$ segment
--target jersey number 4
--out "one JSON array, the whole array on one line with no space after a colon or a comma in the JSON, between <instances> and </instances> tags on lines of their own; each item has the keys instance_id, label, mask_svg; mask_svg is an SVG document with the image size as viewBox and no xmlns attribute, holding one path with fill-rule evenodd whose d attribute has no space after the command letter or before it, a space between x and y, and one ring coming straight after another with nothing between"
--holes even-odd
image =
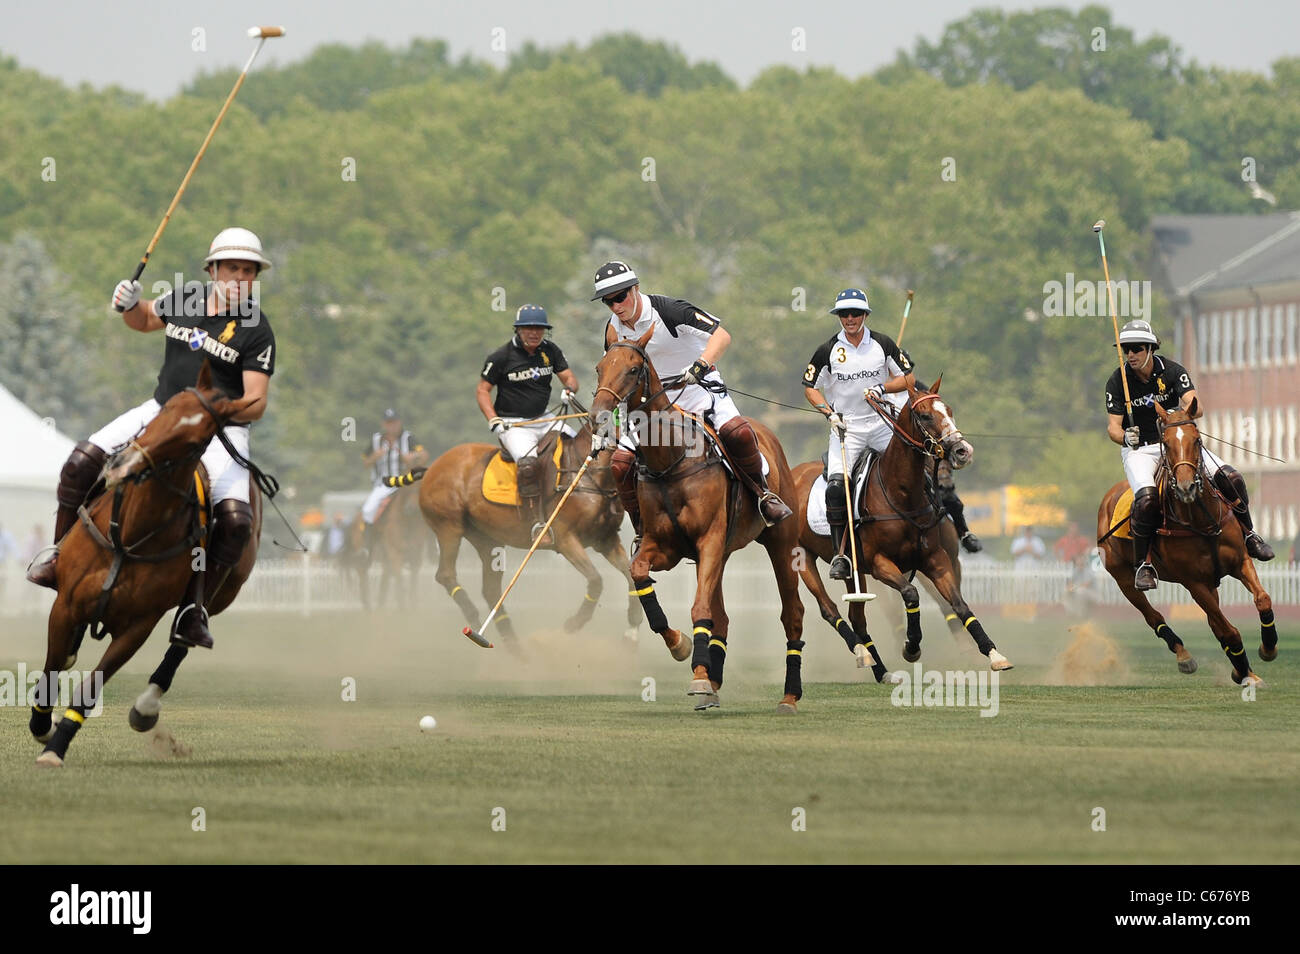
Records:
<instances>
[{"instance_id":1,"label":"jersey number 4","mask_svg":"<svg viewBox=\"0 0 1300 954\"><path fill-rule=\"evenodd\" d=\"M265 370L270 370L271 358L273 346L269 346L262 353L256 356L255 360L259 362Z\"/></svg>"}]
</instances>

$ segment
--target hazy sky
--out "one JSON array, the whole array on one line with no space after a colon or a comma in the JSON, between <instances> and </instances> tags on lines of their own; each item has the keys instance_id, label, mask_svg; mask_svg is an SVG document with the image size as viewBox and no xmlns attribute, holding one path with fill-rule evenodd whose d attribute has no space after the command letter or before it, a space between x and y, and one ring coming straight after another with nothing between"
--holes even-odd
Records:
<instances>
[{"instance_id":1,"label":"hazy sky","mask_svg":"<svg viewBox=\"0 0 1300 954\"><path fill-rule=\"evenodd\" d=\"M631 31L677 44L692 60L711 59L743 83L771 64L832 66L849 76L868 72L892 60L896 50L910 48L918 35L936 40L945 24L980 6L1026 9L1063 4L934 0L877 2L873 0L623 0L524 0L465 2L446 0L206 0L56 0L44 3L6 3L0 34L0 52L67 83L117 84L161 99L172 95L200 70L242 65L253 45L243 33L251 25L285 25L289 35L269 42L257 61L286 63L301 58L323 42L357 43L374 38L396 46L418 37L447 39L456 58L465 53L489 62L504 62L505 55L491 51L492 29L502 27L509 51L529 40L545 46L589 39L608 32ZM1157 32L1170 36L1191 57L1203 63L1263 71L1280 55L1300 55L1300 2L1283 0L1121 0L1110 5L1117 23L1135 30L1140 39ZM206 52L191 49L194 28L206 30ZM792 51L793 29L805 30L806 52Z\"/></svg>"}]
</instances>

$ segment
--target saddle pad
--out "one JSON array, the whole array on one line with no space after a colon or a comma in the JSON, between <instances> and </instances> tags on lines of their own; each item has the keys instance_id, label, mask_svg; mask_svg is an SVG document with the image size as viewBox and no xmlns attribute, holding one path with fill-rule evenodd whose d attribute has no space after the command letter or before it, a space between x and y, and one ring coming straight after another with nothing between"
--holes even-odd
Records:
<instances>
[{"instance_id":1,"label":"saddle pad","mask_svg":"<svg viewBox=\"0 0 1300 954\"><path fill-rule=\"evenodd\" d=\"M1132 535L1130 531L1131 521L1125 521L1130 516L1134 494L1130 488L1125 490L1117 501L1112 516L1111 527L1114 527L1124 521L1123 525L1113 532L1113 536L1118 538L1131 539Z\"/></svg>"},{"instance_id":2,"label":"saddle pad","mask_svg":"<svg viewBox=\"0 0 1300 954\"><path fill-rule=\"evenodd\" d=\"M517 466L514 462L507 463L502 458L501 452L497 451L491 458L485 469L482 481L482 495L490 502L507 505L516 506L520 504L517 488ZM553 456L556 472L556 490L560 489L560 463L564 442L564 437L557 437Z\"/></svg>"},{"instance_id":3,"label":"saddle pad","mask_svg":"<svg viewBox=\"0 0 1300 954\"><path fill-rule=\"evenodd\" d=\"M831 532L826 513L826 489L828 485L826 478L819 474L810 490L807 508L807 519L809 527L816 535L829 537ZM871 468L865 466L861 471L855 490L855 512L859 511L866 482L866 476Z\"/></svg>"}]
</instances>

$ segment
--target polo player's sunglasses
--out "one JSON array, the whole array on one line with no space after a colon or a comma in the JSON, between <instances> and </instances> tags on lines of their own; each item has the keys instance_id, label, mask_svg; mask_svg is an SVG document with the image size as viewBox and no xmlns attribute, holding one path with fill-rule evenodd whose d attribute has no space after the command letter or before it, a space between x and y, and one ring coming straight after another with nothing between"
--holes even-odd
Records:
<instances>
[{"instance_id":1,"label":"polo player's sunglasses","mask_svg":"<svg viewBox=\"0 0 1300 954\"><path fill-rule=\"evenodd\" d=\"M1144 351L1148 347L1144 344L1123 344L1122 349L1124 353L1136 353Z\"/></svg>"},{"instance_id":2,"label":"polo player's sunglasses","mask_svg":"<svg viewBox=\"0 0 1300 954\"><path fill-rule=\"evenodd\" d=\"M626 299L630 292L631 287L611 296L601 298L602 302L608 306L612 306L621 303Z\"/></svg>"},{"instance_id":3,"label":"polo player's sunglasses","mask_svg":"<svg viewBox=\"0 0 1300 954\"><path fill-rule=\"evenodd\" d=\"M867 311L856 309L845 309L839 311L838 314L841 317L854 317L852 318L864 317L867 315Z\"/></svg>"}]
</instances>

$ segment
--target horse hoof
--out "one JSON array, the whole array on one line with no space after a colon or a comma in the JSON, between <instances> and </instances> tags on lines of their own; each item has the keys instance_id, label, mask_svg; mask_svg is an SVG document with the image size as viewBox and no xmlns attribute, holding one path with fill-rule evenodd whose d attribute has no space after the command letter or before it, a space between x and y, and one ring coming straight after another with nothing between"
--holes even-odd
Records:
<instances>
[{"instance_id":1,"label":"horse hoof","mask_svg":"<svg viewBox=\"0 0 1300 954\"><path fill-rule=\"evenodd\" d=\"M63 759L56 753L47 749L40 754L36 760L36 765L43 767L62 767L64 763Z\"/></svg>"},{"instance_id":2,"label":"horse hoof","mask_svg":"<svg viewBox=\"0 0 1300 954\"><path fill-rule=\"evenodd\" d=\"M694 704L694 711L703 711L712 708L720 707L720 702L716 692L711 692L706 695L702 695L698 696Z\"/></svg>"},{"instance_id":3,"label":"horse hoof","mask_svg":"<svg viewBox=\"0 0 1300 954\"><path fill-rule=\"evenodd\" d=\"M776 708L776 713L786 715L797 714L797 706L795 702L782 701Z\"/></svg>"},{"instance_id":4,"label":"horse hoof","mask_svg":"<svg viewBox=\"0 0 1300 954\"><path fill-rule=\"evenodd\" d=\"M1263 661L1270 662L1276 660L1278 653L1278 649L1276 645L1270 649L1261 644L1258 651L1259 658Z\"/></svg>"},{"instance_id":5,"label":"horse hoof","mask_svg":"<svg viewBox=\"0 0 1300 954\"><path fill-rule=\"evenodd\" d=\"M918 661L921 657L921 649L919 645L913 647L911 643L906 643L903 648L902 655L905 661L911 663Z\"/></svg>"},{"instance_id":6,"label":"horse hoof","mask_svg":"<svg viewBox=\"0 0 1300 954\"><path fill-rule=\"evenodd\" d=\"M1251 672L1241 681L1240 685L1258 688L1264 688L1266 684L1263 679L1256 674Z\"/></svg>"},{"instance_id":7,"label":"horse hoof","mask_svg":"<svg viewBox=\"0 0 1300 954\"><path fill-rule=\"evenodd\" d=\"M1002 654L997 649L991 649L988 655L991 671L1007 671L1013 669L1014 665Z\"/></svg>"},{"instance_id":8,"label":"horse hoof","mask_svg":"<svg viewBox=\"0 0 1300 954\"><path fill-rule=\"evenodd\" d=\"M695 696L694 709L699 711L720 706L718 695L711 682L707 678L703 679L694 679L687 691L687 696Z\"/></svg>"},{"instance_id":9,"label":"horse hoof","mask_svg":"<svg viewBox=\"0 0 1300 954\"><path fill-rule=\"evenodd\" d=\"M864 644L860 643L854 646L853 651L856 658L856 667L861 669L875 666L871 657L869 652Z\"/></svg>"},{"instance_id":10,"label":"horse hoof","mask_svg":"<svg viewBox=\"0 0 1300 954\"><path fill-rule=\"evenodd\" d=\"M159 720L159 716L157 713L150 715L143 714L133 706L128 714L128 720L132 729L141 733L150 731L156 726Z\"/></svg>"},{"instance_id":11,"label":"horse hoof","mask_svg":"<svg viewBox=\"0 0 1300 954\"><path fill-rule=\"evenodd\" d=\"M693 650L693 642L685 637L683 633L677 630L677 641L670 648L670 652L674 660L679 661L684 661L692 656Z\"/></svg>"},{"instance_id":12,"label":"horse hoof","mask_svg":"<svg viewBox=\"0 0 1300 954\"><path fill-rule=\"evenodd\" d=\"M905 674L901 672L885 672L880 681L885 684L892 685L899 685L903 683L905 679Z\"/></svg>"},{"instance_id":13,"label":"horse hoof","mask_svg":"<svg viewBox=\"0 0 1300 954\"><path fill-rule=\"evenodd\" d=\"M1198 668L1198 664L1194 657L1189 654L1185 657L1178 660L1178 670L1182 673L1187 674L1191 674L1196 672Z\"/></svg>"}]
</instances>

